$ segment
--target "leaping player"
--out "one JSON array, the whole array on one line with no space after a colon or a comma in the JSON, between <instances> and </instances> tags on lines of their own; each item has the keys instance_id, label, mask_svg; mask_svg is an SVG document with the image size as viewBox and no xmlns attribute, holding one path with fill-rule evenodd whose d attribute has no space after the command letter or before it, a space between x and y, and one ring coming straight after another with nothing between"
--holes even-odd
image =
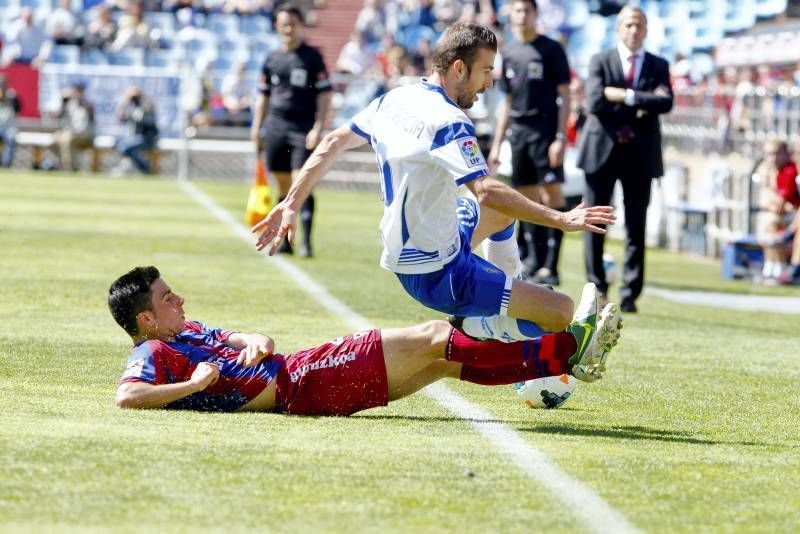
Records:
<instances>
[{"instance_id":1,"label":"leaping player","mask_svg":"<svg viewBox=\"0 0 800 534\"><path fill-rule=\"evenodd\" d=\"M617 306L613 303L598 311L598 294L594 284L586 284L576 313L570 296L518 279L522 269L513 229L516 219L570 231L606 232L600 226L615 222L612 206L579 207L562 213L532 201L492 177L477 143L474 126L464 111L472 106L479 94L491 87L497 39L490 29L476 24L458 23L448 28L437 42L433 58L433 74L416 85L396 88L373 101L348 124L328 133L300 171L288 194L252 232L259 232L256 248L274 253L284 238L294 241L298 209L343 151L371 143L380 169L384 214L380 225L384 246L380 266L395 273L408 293L424 305L452 316L454 325L473 338L509 341L535 339L546 333L567 330L577 339L576 372L598 372L597 362L587 356L595 339L595 330L617 332L620 320ZM458 197L458 187L466 186L479 201ZM486 239L485 260L472 252L472 248Z\"/></svg>"}]
</instances>

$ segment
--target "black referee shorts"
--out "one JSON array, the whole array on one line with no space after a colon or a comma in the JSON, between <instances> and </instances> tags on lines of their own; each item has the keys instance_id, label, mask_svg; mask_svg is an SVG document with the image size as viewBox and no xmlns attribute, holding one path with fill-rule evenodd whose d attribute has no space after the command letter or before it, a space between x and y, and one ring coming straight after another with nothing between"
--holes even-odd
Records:
<instances>
[{"instance_id":1,"label":"black referee shorts","mask_svg":"<svg viewBox=\"0 0 800 534\"><path fill-rule=\"evenodd\" d=\"M537 185L547 185L557 183L563 183L565 179L564 175L563 166L553 167L549 166L548 150L549 146L555 138L555 132L548 128L538 128L512 122L509 135L509 140L512 151L512 169L511 182L514 187Z\"/></svg>"},{"instance_id":2,"label":"black referee shorts","mask_svg":"<svg viewBox=\"0 0 800 534\"><path fill-rule=\"evenodd\" d=\"M312 152L305 147L307 132L289 128L290 123L277 122L268 122L266 135L264 139L267 167L270 171L279 172L288 172L300 169Z\"/></svg>"}]
</instances>

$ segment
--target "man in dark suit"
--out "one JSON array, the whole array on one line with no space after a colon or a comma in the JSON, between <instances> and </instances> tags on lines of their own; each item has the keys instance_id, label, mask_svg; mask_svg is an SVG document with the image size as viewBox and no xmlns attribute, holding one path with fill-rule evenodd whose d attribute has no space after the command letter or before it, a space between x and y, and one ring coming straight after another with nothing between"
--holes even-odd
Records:
<instances>
[{"instance_id":1,"label":"man in dark suit","mask_svg":"<svg viewBox=\"0 0 800 534\"><path fill-rule=\"evenodd\" d=\"M618 46L591 57L586 90L586 105L590 114L583 129L579 149L578 166L586 172L585 202L589 206L609 204L616 180L621 181L624 197L625 221L627 237L620 307L622 311L637 312L635 301L641 292L644 280L645 234L646 213L650 197L652 178L663 176L663 166L659 115L671 111L673 100L667 60L643 51L642 45L647 33L647 21L642 9L626 7L619 12L617 23ZM584 240L587 277L605 295L608 289L603 266L604 235L585 233Z\"/></svg>"}]
</instances>

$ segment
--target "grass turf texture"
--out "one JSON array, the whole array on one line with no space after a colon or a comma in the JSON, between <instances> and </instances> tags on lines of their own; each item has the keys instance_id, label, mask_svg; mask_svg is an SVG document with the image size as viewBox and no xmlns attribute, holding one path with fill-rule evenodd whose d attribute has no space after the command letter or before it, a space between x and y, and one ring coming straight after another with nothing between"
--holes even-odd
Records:
<instances>
[{"instance_id":1,"label":"grass turf texture","mask_svg":"<svg viewBox=\"0 0 800 534\"><path fill-rule=\"evenodd\" d=\"M85 529L188 531L197 528L360 531L399 530L519 531L584 528L557 498L525 476L465 423L422 394L349 418L298 418L279 415L120 411L113 406L113 392L124 365L130 342L109 316L104 301L109 282L134 265L157 264L172 288L187 298L187 315L213 325L272 334L282 352L313 345L352 330L339 318L321 309L291 281L170 182L151 180L116 181L51 174L1 173L0 178L0 326L0 406L0 529L7 531ZM452 381L447 384L518 432L571 475L587 484L634 524L649 531L741 530L746 531L790 531L800 524L800 446L796 316L737 312L681 305L644 294L638 315L627 317L622 343L612 356L608 377L594 385L581 385L564 409L530 412L518 400L511 387L484 388ZM405 296L393 275L378 268L380 203L376 194L319 191L314 260L292 260L375 325L396 327L438 316ZM786 294L790 291L720 281L718 263L649 251L648 283L665 287ZM582 281L579 238L570 237L563 255L563 290L576 297ZM240 219L247 186L204 183L200 187ZM621 259L618 243L611 250Z\"/></svg>"}]
</instances>

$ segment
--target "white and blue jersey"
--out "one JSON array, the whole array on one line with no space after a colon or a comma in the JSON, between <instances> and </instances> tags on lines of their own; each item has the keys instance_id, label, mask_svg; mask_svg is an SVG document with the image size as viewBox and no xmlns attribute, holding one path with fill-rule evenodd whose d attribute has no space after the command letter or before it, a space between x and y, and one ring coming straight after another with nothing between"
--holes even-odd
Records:
<instances>
[{"instance_id":1,"label":"white and blue jersey","mask_svg":"<svg viewBox=\"0 0 800 534\"><path fill-rule=\"evenodd\" d=\"M399 274L431 273L440 270L457 256L462 247L456 210L459 186L490 173L478 145L472 120L446 95L444 89L423 79L419 84L397 88L374 100L351 121L351 130L369 140L374 150L381 175L382 195L385 207L380 226L384 248L380 261L381 267Z\"/></svg>"}]
</instances>

